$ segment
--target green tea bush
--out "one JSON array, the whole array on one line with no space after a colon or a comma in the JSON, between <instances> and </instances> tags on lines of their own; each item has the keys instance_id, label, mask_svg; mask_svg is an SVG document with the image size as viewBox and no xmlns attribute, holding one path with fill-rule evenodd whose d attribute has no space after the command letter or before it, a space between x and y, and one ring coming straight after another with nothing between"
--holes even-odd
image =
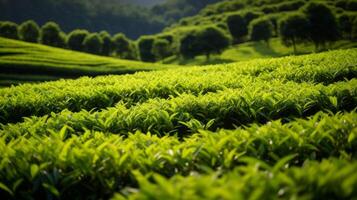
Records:
<instances>
[{"instance_id":1,"label":"green tea bush","mask_svg":"<svg viewBox=\"0 0 357 200\"><path fill-rule=\"evenodd\" d=\"M15 87L0 89L0 196L5 199L200 199L316 199L320 198L343 199L352 199L356 196L357 120L357 49L350 49L300 56L293 56L277 59L263 59L224 65L192 67L186 67L118 76L86 77L76 80L63 80L39 84L26 84ZM25 55L16 57L18 62L51 62L55 65L76 64L93 68L101 62L112 68L108 59L57 49L65 59L54 59L50 55L26 54L26 51L36 51L35 44L29 44L21 50ZM8 49L18 50L18 42L0 38ZM132 66L133 62L124 62L124 66ZM41 53L50 51L49 47L43 48ZM3 56L1 62L11 62Z\"/></svg>"},{"instance_id":2,"label":"green tea bush","mask_svg":"<svg viewBox=\"0 0 357 200\"><path fill-rule=\"evenodd\" d=\"M16 198L22 198L26 195L39 197L43 196L80 198L84 197L109 197L127 186L136 187L137 180L142 185L143 178L131 175L139 173L149 176L153 173L157 173L164 177L169 178L173 176L188 176L199 173L203 176L211 176L215 170L223 176L230 176L237 169L244 175L256 177L257 173L273 173L269 180L274 181L280 181L295 177L289 173L281 179L275 173L285 173L292 170L297 170L302 174L307 173L307 165L312 159L315 167L310 169L312 174L319 167L317 162L333 156L340 159L335 159L329 164L341 170L345 166L351 166L347 160L356 157L356 138L355 129L356 113L341 113L333 116L323 113L319 113L309 119L283 124L279 121L275 121L263 126L255 125L242 129L238 129L233 131L223 130L216 132L200 131L183 141L176 137L164 137L160 138L154 135L140 133L130 134L125 138L113 134L87 131L82 136L70 135L70 128L64 127L58 132L52 131L50 135L45 136L35 131L25 136L10 140L12 133L1 134L0 138L1 160L0 169L1 195ZM354 174L354 168L337 173L330 171L329 175L334 181L338 180L342 181ZM348 180L344 186L345 190L335 189L343 193L335 193L339 198L356 193ZM301 178L292 185L299 192L304 185ZM308 174L315 181L323 181L325 176L318 174L312 175ZM253 181L251 186L269 190L265 185L257 185ZM328 186L319 184L318 188L325 191ZM145 186L140 185L140 192L145 191ZM211 185L206 182L201 185L205 187ZM323 167L324 170L331 170L330 167ZM153 189L154 194L160 194ZM307 191L313 194L315 190ZM345 163L343 166L337 163ZM214 184L218 183L212 179ZM283 183L293 183L289 181ZM82 193L77 191L86 191ZM302 169L298 168L303 165Z\"/></svg>"},{"instance_id":3,"label":"green tea bush","mask_svg":"<svg viewBox=\"0 0 357 200\"><path fill-rule=\"evenodd\" d=\"M84 78L75 81L67 80L52 83L48 83L37 85L25 85L14 88L8 88L0 90L0 95L5 98L0 98L0 113L2 123L21 121L22 117L37 116L41 116L66 109L76 112L82 109L90 110L93 109L97 110L103 108L115 106L116 103L123 101L129 105L133 105L144 102L151 98L166 98L180 94L185 93L196 95L211 92L215 92L227 88L238 89L249 85L257 81L259 86L260 79L268 81L275 79L285 81L293 81L298 83L307 82L329 84L339 81L356 77L357 69L355 65L357 61L356 50L340 50L325 53L296 57L292 57L270 60L259 60L219 66L212 66L208 68L203 67L197 68L186 68L146 73L140 73L129 76L112 77ZM77 90L78 86L82 90Z\"/></svg>"}]
</instances>

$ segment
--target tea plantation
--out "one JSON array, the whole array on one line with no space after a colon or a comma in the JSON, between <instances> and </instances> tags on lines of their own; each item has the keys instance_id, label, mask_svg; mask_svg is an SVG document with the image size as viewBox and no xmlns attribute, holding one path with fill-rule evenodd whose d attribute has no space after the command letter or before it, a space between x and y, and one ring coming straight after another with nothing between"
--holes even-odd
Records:
<instances>
[{"instance_id":1,"label":"tea plantation","mask_svg":"<svg viewBox=\"0 0 357 200\"><path fill-rule=\"evenodd\" d=\"M134 73L138 71L147 71L170 68L170 65L151 64L135 61L131 61L99 56L56 48L43 45L24 42L0 37L0 86L8 86L21 83L30 82L40 82L60 79L63 78L76 78L82 76L94 76L112 74L123 74Z\"/></svg>"},{"instance_id":2,"label":"tea plantation","mask_svg":"<svg viewBox=\"0 0 357 200\"><path fill-rule=\"evenodd\" d=\"M0 89L0 196L4 199L230 199L357 199L357 48L300 56L257 60L199 67L186 67L125 75L100 76L95 78L85 77L75 80L62 80L38 84L25 84L14 87ZM66 60L60 60L50 65L63 67L93 63L74 56L70 57ZM28 63L36 63L36 57L24 54L22 58ZM20 59L13 59L7 63L21 63ZM5 63L9 56L2 56L1 62ZM107 69L114 70L114 60ZM13 48L14 54L21 50Z\"/></svg>"}]
</instances>

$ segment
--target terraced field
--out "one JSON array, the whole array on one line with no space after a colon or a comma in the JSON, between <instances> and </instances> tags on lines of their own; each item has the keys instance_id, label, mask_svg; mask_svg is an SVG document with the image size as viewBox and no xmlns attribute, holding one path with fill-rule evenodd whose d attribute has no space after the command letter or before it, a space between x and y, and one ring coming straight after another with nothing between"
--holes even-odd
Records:
<instances>
[{"instance_id":1,"label":"terraced field","mask_svg":"<svg viewBox=\"0 0 357 200\"><path fill-rule=\"evenodd\" d=\"M64 80L32 85L26 84L15 87L0 89L0 166L0 196L10 199L32 198L37 199L230 199L353 199L357 197L357 112L357 48L303 56L268 59L201 67L189 67L150 72L141 72L131 75L107 76L74 80Z\"/></svg>"},{"instance_id":2,"label":"terraced field","mask_svg":"<svg viewBox=\"0 0 357 200\"><path fill-rule=\"evenodd\" d=\"M98 56L41 45L23 42L15 40L0 38L0 86L8 86L14 84L29 82L37 82L55 80L63 78L77 78L81 76L94 76L112 74L126 74L134 73L138 71L147 71L170 68L170 65L151 64L145 63Z\"/></svg>"}]
</instances>

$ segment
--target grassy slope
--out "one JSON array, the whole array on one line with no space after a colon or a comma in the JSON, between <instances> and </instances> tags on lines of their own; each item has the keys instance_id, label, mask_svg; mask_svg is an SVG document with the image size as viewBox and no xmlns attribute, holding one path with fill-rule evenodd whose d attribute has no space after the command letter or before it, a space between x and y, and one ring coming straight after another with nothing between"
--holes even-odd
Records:
<instances>
[{"instance_id":1,"label":"grassy slope","mask_svg":"<svg viewBox=\"0 0 357 200\"><path fill-rule=\"evenodd\" d=\"M210 60L207 61L205 56L199 56L193 59L189 60L183 60L175 56L166 59L161 63L169 64L192 65L203 65L225 63L229 63L243 61L260 58L272 58L293 55L293 51L292 47L287 47L283 45L279 38L273 38L270 42L269 48L264 42L248 42L240 44L233 46L222 52L222 54L212 56ZM357 42L345 41L339 41L335 43L330 45L328 49L344 49L357 47ZM314 48L312 44L302 44L297 46L297 54L301 55L304 54L308 54L314 52Z\"/></svg>"},{"instance_id":2,"label":"grassy slope","mask_svg":"<svg viewBox=\"0 0 357 200\"><path fill-rule=\"evenodd\" d=\"M0 85L4 86L14 84L25 82L42 81L56 80L62 78L75 78L81 76L93 76L109 74L120 74L133 73L139 71L146 71L169 68L171 66L165 65L144 63L135 61L131 61L99 56L77 52L36 44L28 43L4 38L0 38Z\"/></svg>"}]
</instances>

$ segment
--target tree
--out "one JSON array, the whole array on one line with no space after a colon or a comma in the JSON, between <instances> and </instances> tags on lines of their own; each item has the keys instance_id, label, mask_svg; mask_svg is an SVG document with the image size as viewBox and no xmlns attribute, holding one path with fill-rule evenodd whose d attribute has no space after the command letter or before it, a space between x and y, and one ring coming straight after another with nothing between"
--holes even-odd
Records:
<instances>
[{"instance_id":1,"label":"tree","mask_svg":"<svg viewBox=\"0 0 357 200\"><path fill-rule=\"evenodd\" d=\"M249 25L249 36L252 41L258 41L262 40L266 42L269 47L269 40L273 35L273 26L272 22L268 19L264 18L260 18L253 20Z\"/></svg>"},{"instance_id":2,"label":"tree","mask_svg":"<svg viewBox=\"0 0 357 200\"><path fill-rule=\"evenodd\" d=\"M96 33L92 33L92 34L87 35L83 42L84 48L86 53L87 52L92 54L96 54L98 55L100 54L102 50L102 46L103 42L100 36Z\"/></svg>"},{"instance_id":3,"label":"tree","mask_svg":"<svg viewBox=\"0 0 357 200\"><path fill-rule=\"evenodd\" d=\"M260 17L264 14L264 13L253 11L247 11L242 14L242 15L246 22L247 26L248 26L251 21Z\"/></svg>"},{"instance_id":4,"label":"tree","mask_svg":"<svg viewBox=\"0 0 357 200\"><path fill-rule=\"evenodd\" d=\"M180 42L179 51L181 55L185 58L193 58L197 55L199 54L197 48L198 50L197 43L197 36L195 32L193 31L192 31L188 33L187 32L185 36L181 38Z\"/></svg>"},{"instance_id":5,"label":"tree","mask_svg":"<svg viewBox=\"0 0 357 200\"><path fill-rule=\"evenodd\" d=\"M140 59L145 62L155 62L155 55L152 54L152 49L155 38L151 36L143 36L139 38L137 44L138 44L138 48Z\"/></svg>"},{"instance_id":6,"label":"tree","mask_svg":"<svg viewBox=\"0 0 357 200\"><path fill-rule=\"evenodd\" d=\"M296 53L296 44L306 40L308 32L309 24L307 23L309 23L305 15L301 14L292 14L282 18L279 22L279 26L280 36L283 42L286 46L293 46L294 52L295 55Z\"/></svg>"},{"instance_id":7,"label":"tree","mask_svg":"<svg viewBox=\"0 0 357 200\"><path fill-rule=\"evenodd\" d=\"M3 37L13 39L19 39L18 34L18 25L12 22L7 21L0 23L0 36Z\"/></svg>"},{"instance_id":8,"label":"tree","mask_svg":"<svg viewBox=\"0 0 357 200\"><path fill-rule=\"evenodd\" d=\"M77 29L68 34L67 39L67 44L70 49L77 51L84 51L84 43L83 45L84 40L89 34L89 32L87 30Z\"/></svg>"},{"instance_id":9,"label":"tree","mask_svg":"<svg viewBox=\"0 0 357 200\"><path fill-rule=\"evenodd\" d=\"M115 35L114 34L113 40L115 48L115 50L117 54L120 58L127 59L127 58L132 56L130 56L132 49L131 42L123 33L119 33Z\"/></svg>"},{"instance_id":10,"label":"tree","mask_svg":"<svg viewBox=\"0 0 357 200\"><path fill-rule=\"evenodd\" d=\"M207 27L199 30L197 35L199 51L200 55L202 53L206 55L207 60L209 60L210 56L210 54L215 53L222 53L220 52L230 46L231 42L231 38L222 30L216 27L212 26L211 27Z\"/></svg>"},{"instance_id":11,"label":"tree","mask_svg":"<svg viewBox=\"0 0 357 200\"><path fill-rule=\"evenodd\" d=\"M164 39L156 39L153 44L152 50L152 54L155 55L156 59L158 60L162 60L162 59L167 57L171 55L171 52L170 45L169 41L168 41Z\"/></svg>"},{"instance_id":12,"label":"tree","mask_svg":"<svg viewBox=\"0 0 357 200\"><path fill-rule=\"evenodd\" d=\"M357 17L353 20L352 25L352 39L357 39Z\"/></svg>"},{"instance_id":13,"label":"tree","mask_svg":"<svg viewBox=\"0 0 357 200\"><path fill-rule=\"evenodd\" d=\"M310 25L308 31L309 29L309 37L315 45L316 52L318 51L320 46L325 47L326 42L332 42L338 39L339 36L338 27L335 16L334 15L330 8L323 3L315 2L311 2L302 8L302 10L306 15Z\"/></svg>"},{"instance_id":14,"label":"tree","mask_svg":"<svg viewBox=\"0 0 357 200\"><path fill-rule=\"evenodd\" d=\"M248 30L246 21L242 15L239 14L236 14L228 16L226 21L227 21L228 28L230 32L234 39L234 42L237 43L240 41L242 41L242 37L246 36L248 34Z\"/></svg>"},{"instance_id":15,"label":"tree","mask_svg":"<svg viewBox=\"0 0 357 200\"><path fill-rule=\"evenodd\" d=\"M114 50L114 43L112 39L110 34L106 31L101 31L99 34L99 35L101 38L103 42L102 46L102 50L101 54L107 56L111 56Z\"/></svg>"},{"instance_id":16,"label":"tree","mask_svg":"<svg viewBox=\"0 0 357 200\"><path fill-rule=\"evenodd\" d=\"M65 35L61 30L59 26L59 25L54 22L47 22L46 24L42 26L41 31L41 37L40 39L42 44L43 44L56 47L65 47Z\"/></svg>"},{"instance_id":17,"label":"tree","mask_svg":"<svg viewBox=\"0 0 357 200\"><path fill-rule=\"evenodd\" d=\"M349 15L344 13L338 17L338 22L339 28L341 32L342 36L343 36L348 39L352 39L352 34L353 20L351 16Z\"/></svg>"},{"instance_id":18,"label":"tree","mask_svg":"<svg viewBox=\"0 0 357 200\"><path fill-rule=\"evenodd\" d=\"M28 20L20 25L19 30L19 35L20 39L27 42L38 43L39 41L40 33L40 29L36 22L35 22L32 20Z\"/></svg>"},{"instance_id":19,"label":"tree","mask_svg":"<svg viewBox=\"0 0 357 200\"><path fill-rule=\"evenodd\" d=\"M214 26L210 26L192 31L187 34L180 41L180 54L187 58L192 58L198 55L206 55L207 60L209 60L211 53L219 53L230 45L231 39L224 31Z\"/></svg>"}]
</instances>

